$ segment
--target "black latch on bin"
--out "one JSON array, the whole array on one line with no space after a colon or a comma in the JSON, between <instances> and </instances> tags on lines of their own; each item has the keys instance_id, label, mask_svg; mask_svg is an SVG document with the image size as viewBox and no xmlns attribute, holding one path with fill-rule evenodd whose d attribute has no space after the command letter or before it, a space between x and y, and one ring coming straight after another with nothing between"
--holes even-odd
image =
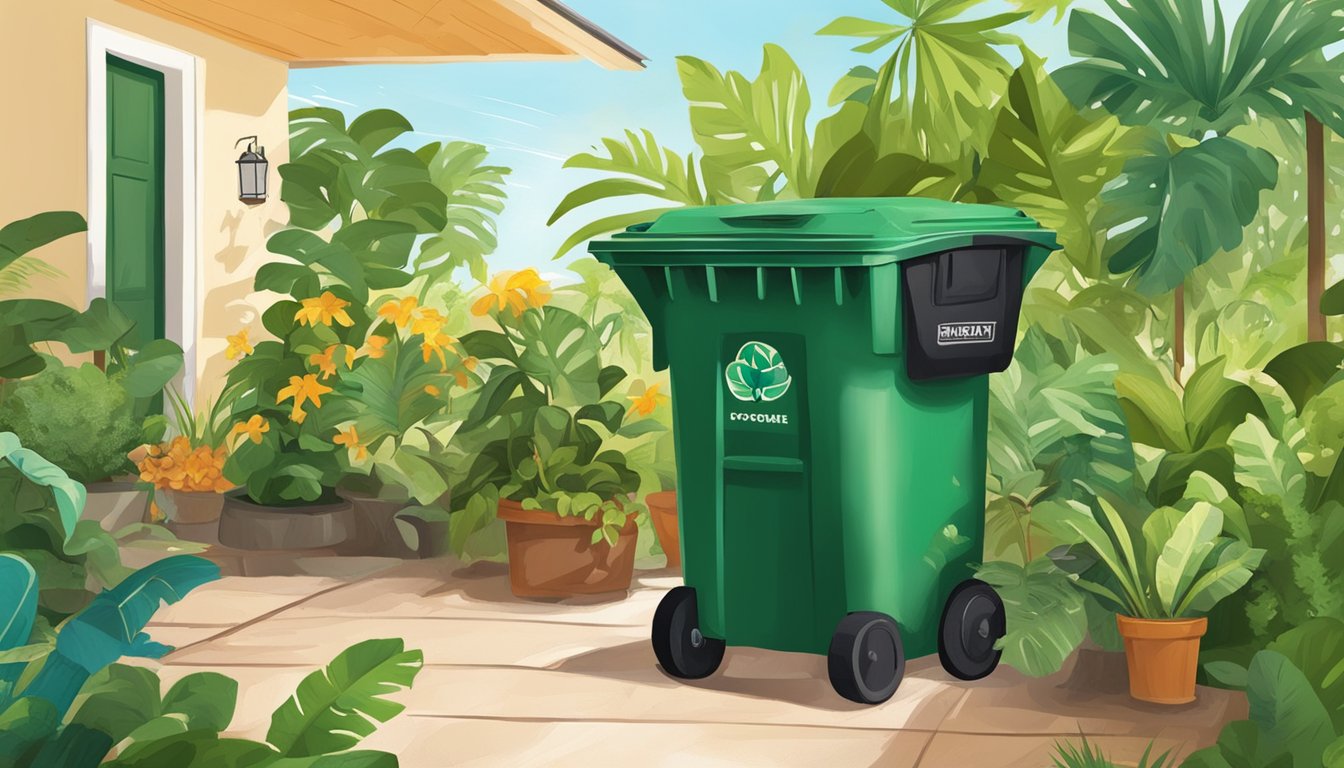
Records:
<instances>
[{"instance_id":1,"label":"black latch on bin","mask_svg":"<svg viewBox=\"0 0 1344 768\"><path fill-rule=\"evenodd\" d=\"M1023 288L1022 274L1023 248L1018 245L978 246L911 259L902 264L908 376L914 381L993 373L1006 369L1012 358Z\"/></svg>"}]
</instances>

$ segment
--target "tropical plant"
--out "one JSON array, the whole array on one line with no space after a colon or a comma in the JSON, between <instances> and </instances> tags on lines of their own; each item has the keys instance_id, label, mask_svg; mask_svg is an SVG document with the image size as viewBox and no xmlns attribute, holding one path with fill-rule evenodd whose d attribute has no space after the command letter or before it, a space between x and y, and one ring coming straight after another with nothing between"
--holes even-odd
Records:
<instances>
[{"instance_id":1,"label":"tropical plant","mask_svg":"<svg viewBox=\"0 0 1344 768\"><path fill-rule=\"evenodd\" d=\"M602 364L604 344L600 332L576 313L550 304L550 291L534 270L496 275L473 307L473 314L490 317L498 330L476 330L461 339L466 351L481 361L486 383L452 439L451 452L467 459L467 469L454 482L452 547L462 552L468 537L492 522L499 499L514 499L529 507L602 522L593 535L613 543L628 516L644 513L643 505L632 497L642 484L640 474L629 466L627 454L665 427L647 415L658 405L657 387L627 412L627 404L609 396L628 375L620 366Z\"/></svg>"},{"instance_id":2,"label":"tropical plant","mask_svg":"<svg viewBox=\"0 0 1344 768\"><path fill-rule=\"evenodd\" d=\"M332 285L320 291L316 271L294 285L290 298L275 303L262 319L277 339L260 342L228 372L225 392L232 405L234 445L225 468L227 478L246 487L248 497L257 504L284 506L308 504L331 498L344 478L367 478L376 471L378 481L400 483L406 494L423 504L433 503L447 490L437 442L425 427L446 416L451 388L470 385L474 363L443 330L449 319L433 308L419 306L414 296L388 297L373 310L346 285ZM357 229L365 220L340 231Z\"/></svg>"},{"instance_id":3,"label":"tropical plant","mask_svg":"<svg viewBox=\"0 0 1344 768\"><path fill-rule=\"evenodd\" d=\"M1098 495L1094 509L1078 501L1050 503L1037 509L1043 523L1062 540L1084 544L1099 566L1083 572L1074 583L1116 611L1140 619L1179 619L1203 614L1247 583L1264 555L1264 550L1250 547L1243 539L1222 536L1224 519L1223 509L1202 499L1154 509L1141 524L1141 536L1136 542L1125 519L1110 501Z\"/></svg>"},{"instance_id":4,"label":"tropical plant","mask_svg":"<svg viewBox=\"0 0 1344 768\"><path fill-rule=\"evenodd\" d=\"M1030 676L1044 676L1056 672L1085 638L1089 626L1084 597L1072 583L1072 576L1055 565L1049 557L1040 556L1022 565L1005 561L983 563L977 570L976 578L992 586L1004 602L1007 632L997 643L1004 663Z\"/></svg>"},{"instance_id":5,"label":"tropical plant","mask_svg":"<svg viewBox=\"0 0 1344 768\"><path fill-rule=\"evenodd\" d=\"M117 543L93 520L79 520L86 496L84 487L71 479L66 473L31 449L23 447L14 433L0 432L0 550L22 556L41 578L41 590L37 593L37 608L44 627L54 625L84 607L92 597L89 585L111 586L121 580L129 572L121 566Z\"/></svg>"},{"instance_id":6,"label":"tropical plant","mask_svg":"<svg viewBox=\"0 0 1344 768\"><path fill-rule=\"evenodd\" d=\"M237 681L210 671L186 675L160 696L161 682L153 670L114 662L124 656L158 658L172 649L152 641L142 629L162 602L175 602L196 586L218 577L218 567L194 556L174 556L137 571L66 622L53 636L26 642L33 631L37 575L23 558L0 553L0 613L5 619L0 645L0 763L18 768L49 765L83 768L102 764L126 768L284 765L286 759L310 766L397 766L396 758L388 753L348 750L403 708L383 696L410 686L423 663L420 651L405 651L401 640L369 640L346 649L324 669L312 672L276 711L265 743L220 736L232 720L237 693Z\"/></svg>"},{"instance_id":7,"label":"tropical plant","mask_svg":"<svg viewBox=\"0 0 1344 768\"><path fill-rule=\"evenodd\" d=\"M1191 754L1183 765L1192 768L1235 768L1239 766L1336 766L1344 757L1344 685L1338 672L1344 661L1344 623L1335 618L1314 618L1282 634L1252 658L1248 668L1229 663L1220 664L1221 683L1245 690L1249 705L1250 719L1231 722L1224 726L1216 744Z\"/></svg>"},{"instance_id":8,"label":"tropical plant","mask_svg":"<svg viewBox=\"0 0 1344 768\"><path fill-rule=\"evenodd\" d=\"M481 145L464 142L432 142L414 150L388 145L415 132L410 122L395 111L380 108L362 114L347 125L342 112L316 106L290 112L290 162L280 165L281 198L288 205L291 226L307 231L314 239L336 222L337 232L322 247L325 265L355 290L355 275L366 271L369 287L398 288L418 280L421 300L434 282L448 279L455 268L466 265L479 279L485 277L485 258L497 245L494 217L504 210L504 182L510 169L486 164L488 151ZM284 289L288 276L299 272L292 268L271 270ZM363 220L379 224L342 236L342 232ZM270 246L273 251L293 255L275 237Z\"/></svg>"},{"instance_id":9,"label":"tropical plant","mask_svg":"<svg viewBox=\"0 0 1344 768\"><path fill-rule=\"evenodd\" d=\"M1204 472L1226 486L1233 482L1233 456L1227 442L1233 431L1250 415L1265 416L1265 411L1259 396L1250 386L1227 378L1225 361L1219 357L1198 367L1182 390L1173 390L1172 383L1130 373L1120 373L1115 378L1115 386L1133 441L1164 451L1148 488L1149 499L1156 504L1170 504L1181 498L1190 475L1197 471Z\"/></svg>"},{"instance_id":10,"label":"tropical plant","mask_svg":"<svg viewBox=\"0 0 1344 768\"><path fill-rule=\"evenodd\" d=\"M1117 764L1107 758L1101 749L1082 735L1078 743L1066 742L1056 742L1052 768L1118 768ZM1150 741L1137 764L1137 768L1163 768L1168 765L1169 750L1153 758L1152 753L1155 743Z\"/></svg>"},{"instance_id":11,"label":"tropical plant","mask_svg":"<svg viewBox=\"0 0 1344 768\"><path fill-rule=\"evenodd\" d=\"M40 259L26 257L30 252L69 235L85 231L88 226L81 215L72 211L43 212L8 224L0 229L0 295L12 295L22 293L35 277L58 278L64 276L61 272Z\"/></svg>"},{"instance_id":12,"label":"tropical plant","mask_svg":"<svg viewBox=\"0 0 1344 768\"><path fill-rule=\"evenodd\" d=\"M1184 363L1184 296L1179 287L1193 268L1241 242L1243 228L1256 215L1259 193L1274 185L1278 171L1271 155L1226 134L1248 118L1295 120L1306 110L1338 115L1337 65L1324 61L1323 48L1344 38L1344 26L1333 2L1252 0L1238 17L1230 38L1225 33L1221 5L1213 3L1210 29L1201 0L1106 2L1120 24L1079 8L1072 12L1069 29L1070 51L1084 60L1056 70L1055 79L1078 106L1097 103L1126 123L1153 128L1145 150L1126 164L1122 179L1104 194L1102 228L1114 234L1103 253L1114 273L1133 273L1138 287L1153 294L1176 288L1173 338L1177 376Z\"/></svg>"}]
</instances>

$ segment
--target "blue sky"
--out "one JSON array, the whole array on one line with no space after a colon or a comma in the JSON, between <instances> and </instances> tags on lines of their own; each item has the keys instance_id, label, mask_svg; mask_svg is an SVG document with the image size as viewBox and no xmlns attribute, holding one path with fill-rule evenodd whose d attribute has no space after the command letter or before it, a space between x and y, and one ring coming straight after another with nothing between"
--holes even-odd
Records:
<instances>
[{"instance_id":1,"label":"blue sky","mask_svg":"<svg viewBox=\"0 0 1344 768\"><path fill-rule=\"evenodd\" d=\"M508 209L499 221L500 247L490 259L492 270L536 266L550 272L569 259L554 263L550 258L568 233L597 215L579 210L550 229L545 224L563 194L589 179L582 172L562 169L563 159L627 128L650 128L661 142L684 153L693 148L674 58L685 53L707 59L723 70L737 69L754 78L759 68L762 43L780 43L798 61L812 92L814 118L827 113L826 97L833 82L853 65L880 63L882 54L853 53L848 39L816 36L815 32L838 15L888 19L897 18L880 0L653 0L568 0L573 8L650 57L648 69L641 72L607 71L589 62L504 62L342 67L292 70L289 84L291 108L313 104L339 108L352 116L373 108L391 108L405 115L421 135L410 137L415 145L449 137L482 143L491 148L493 162L511 168ZM1019 24L1013 29L1054 66L1067 59L1065 24L1051 26L1050 17L1035 24ZM1003 0L989 0L970 13L977 16L1011 10ZM1099 8L1101 0L1080 0L1074 7Z\"/></svg>"}]
</instances>

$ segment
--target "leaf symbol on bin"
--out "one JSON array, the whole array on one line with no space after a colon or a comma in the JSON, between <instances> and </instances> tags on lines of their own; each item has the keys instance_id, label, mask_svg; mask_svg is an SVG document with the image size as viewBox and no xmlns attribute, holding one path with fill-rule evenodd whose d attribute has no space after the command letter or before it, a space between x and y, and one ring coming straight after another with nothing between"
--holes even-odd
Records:
<instances>
[{"instance_id":1,"label":"leaf symbol on bin","mask_svg":"<svg viewBox=\"0 0 1344 768\"><path fill-rule=\"evenodd\" d=\"M745 344L739 351L735 360L726 366L725 377L729 391L738 400L749 402L769 402L779 399L788 391L792 380L777 350L767 344L753 341Z\"/></svg>"}]
</instances>

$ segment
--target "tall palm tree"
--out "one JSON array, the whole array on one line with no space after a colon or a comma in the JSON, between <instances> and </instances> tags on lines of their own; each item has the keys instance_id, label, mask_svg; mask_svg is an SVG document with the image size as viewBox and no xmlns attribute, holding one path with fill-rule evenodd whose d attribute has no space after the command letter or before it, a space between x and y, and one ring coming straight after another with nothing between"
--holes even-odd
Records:
<instances>
[{"instance_id":1,"label":"tall palm tree","mask_svg":"<svg viewBox=\"0 0 1344 768\"><path fill-rule=\"evenodd\" d=\"M1227 135L1232 128L1252 118L1298 120L1308 111L1344 127L1338 83L1341 71L1321 53L1326 46L1344 39L1344 3L1340 0L1250 0L1228 37L1220 4L1211 4L1211 29L1205 17L1205 0L1106 0L1118 23L1076 8L1069 19L1070 51L1084 60L1055 72L1059 84L1077 105L1099 105L1129 124L1149 127L1154 133L1143 156L1130 160L1120 183L1107 192L1106 207L1112 214L1107 254L1112 272L1133 274L1136 285L1150 294L1174 290L1174 368L1178 381L1184 361L1185 311L1182 286L1189 272L1219 251L1236 247L1258 207L1258 194L1278 181L1272 156Z\"/></svg>"}]
</instances>

